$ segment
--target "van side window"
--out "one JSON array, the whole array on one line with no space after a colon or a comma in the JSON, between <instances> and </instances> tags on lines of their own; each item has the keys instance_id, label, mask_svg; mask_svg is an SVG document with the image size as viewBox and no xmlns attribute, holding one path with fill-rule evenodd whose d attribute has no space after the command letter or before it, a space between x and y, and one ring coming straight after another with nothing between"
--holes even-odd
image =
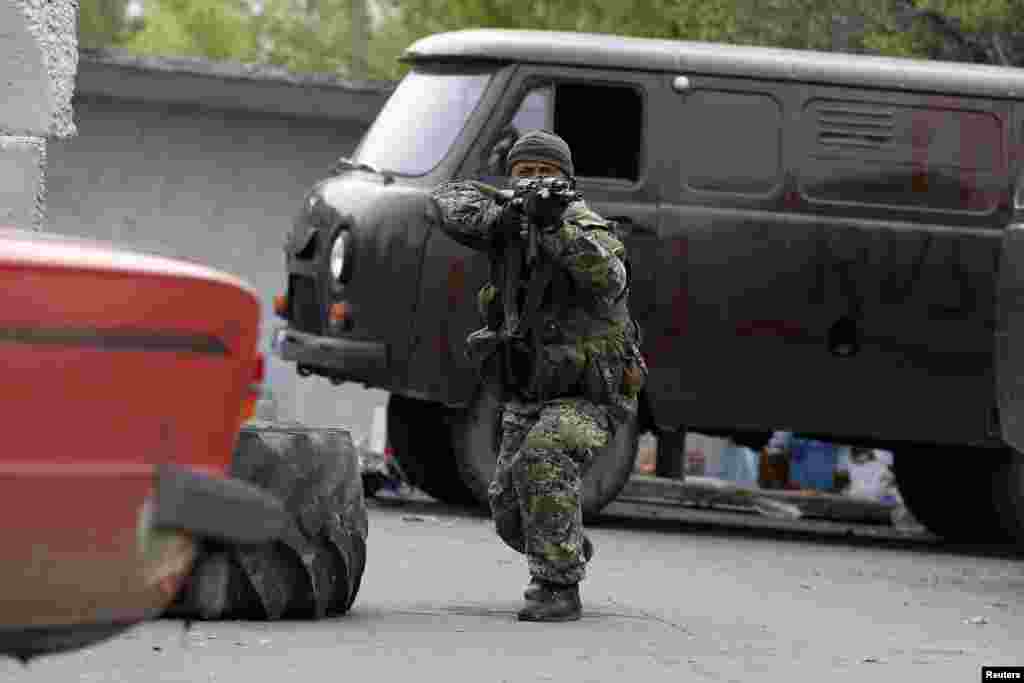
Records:
<instances>
[{"instance_id":1,"label":"van side window","mask_svg":"<svg viewBox=\"0 0 1024 683\"><path fill-rule=\"evenodd\" d=\"M635 181L639 178L644 127L642 95L633 87L567 83L557 84L554 115L554 132L566 140L572 150L575 173L578 177L605 178Z\"/></svg>"},{"instance_id":2,"label":"van side window","mask_svg":"<svg viewBox=\"0 0 1024 683\"><path fill-rule=\"evenodd\" d=\"M680 156L684 161L684 183L693 190L708 192L760 195L772 192L782 181L781 146L782 112L780 103L770 95L699 88L686 96L683 116L679 126Z\"/></svg>"},{"instance_id":3,"label":"van side window","mask_svg":"<svg viewBox=\"0 0 1024 683\"><path fill-rule=\"evenodd\" d=\"M995 209L1004 190L1000 171L1004 162L1003 127L1001 120L992 113L951 108L931 108L820 98L809 101L804 108L804 126L807 155L801 160L800 183L803 194L813 201L855 203L959 212L987 212Z\"/></svg>"},{"instance_id":4,"label":"van side window","mask_svg":"<svg viewBox=\"0 0 1024 683\"><path fill-rule=\"evenodd\" d=\"M510 149L519 136L530 129L551 129L552 95L551 85L529 90L510 122L502 128L496 140L488 149L483 169L479 172L482 176L498 177L507 175L508 171L505 167L505 160Z\"/></svg>"},{"instance_id":5,"label":"van side window","mask_svg":"<svg viewBox=\"0 0 1024 683\"><path fill-rule=\"evenodd\" d=\"M552 90L550 86L532 89L524 98L511 123L512 127L517 130L517 135L533 129L549 129L551 125L551 110Z\"/></svg>"},{"instance_id":6,"label":"van side window","mask_svg":"<svg viewBox=\"0 0 1024 683\"><path fill-rule=\"evenodd\" d=\"M512 118L501 130L496 139L487 149L481 174L485 176L502 176L508 173L504 163L509 150L520 134L532 129L552 130L566 140L572 151L575 175L579 177L636 181L639 177L643 136L643 109L641 94L632 87L566 83L537 87L527 92Z\"/></svg>"}]
</instances>

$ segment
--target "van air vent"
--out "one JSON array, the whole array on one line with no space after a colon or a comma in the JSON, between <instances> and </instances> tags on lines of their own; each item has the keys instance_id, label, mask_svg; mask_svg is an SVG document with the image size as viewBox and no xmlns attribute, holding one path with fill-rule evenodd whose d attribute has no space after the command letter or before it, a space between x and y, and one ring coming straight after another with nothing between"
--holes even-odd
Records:
<instances>
[{"instance_id":1,"label":"van air vent","mask_svg":"<svg viewBox=\"0 0 1024 683\"><path fill-rule=\"evenodd\" d=\"M817 107L818 123L818 140L821 145L831 147L879 149L892 142L894 135L894 113L889 111L837 105L833 104Z\"/></svg>"}]
</instances>

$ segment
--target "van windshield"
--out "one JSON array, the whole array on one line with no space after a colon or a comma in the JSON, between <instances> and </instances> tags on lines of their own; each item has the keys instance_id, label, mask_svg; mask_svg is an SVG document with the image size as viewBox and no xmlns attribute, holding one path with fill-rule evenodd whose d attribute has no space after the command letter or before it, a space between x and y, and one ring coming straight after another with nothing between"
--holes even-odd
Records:
<instances>
[{"instance_id":1,"label":"van windshield","mask_svg":"<svg viewBox=\"0 0 1024 683\"><path fill-rule=\"evenodd\" d=\"M353 159L399 175L419 176L429 172L443 159L478 103L491 77L491 72L474 72L419 68L408 73L392 94L358 147Z\"/></svg>"}]
</instances>

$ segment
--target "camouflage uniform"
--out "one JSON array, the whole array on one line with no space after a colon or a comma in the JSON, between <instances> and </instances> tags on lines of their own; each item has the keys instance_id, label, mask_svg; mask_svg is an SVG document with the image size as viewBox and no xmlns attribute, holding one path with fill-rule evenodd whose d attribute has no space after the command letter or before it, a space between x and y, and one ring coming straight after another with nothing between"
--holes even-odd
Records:
<instances>
[{"instance_id":1,"label":"camouflage uniform","mask_svg":"<svg viewBox=\"0 0 1024 683\"><path fill-rule=\"evenodd\" d=\"M622 381L626 367L646 371L639 353L638 332L628 313L626 251L609 223L588 208L582 200L568 205L559 222L540 233L540 258L555 262L554 273L539 309L540 340L528 375L535 380L527 386L505 374L501 379L506 390L502 440L495 477L488 492L498 534L509 545L527 556L532 576L558 584L574 584L584 578L586 561L582 525L582 480L597 451L609 443L617 427L636 413L638 384ZM493 331L503 329L503 265L498 226L504 209L495 200L496 189L470 180L444 184L433 192L441 211L441 229L461 244L490 254L493 280L478 294L481 311ZM523 273L520 297L524 298L531 273ZM490 360L485 366L502 366Z\"/></svg>"}]
</instances>

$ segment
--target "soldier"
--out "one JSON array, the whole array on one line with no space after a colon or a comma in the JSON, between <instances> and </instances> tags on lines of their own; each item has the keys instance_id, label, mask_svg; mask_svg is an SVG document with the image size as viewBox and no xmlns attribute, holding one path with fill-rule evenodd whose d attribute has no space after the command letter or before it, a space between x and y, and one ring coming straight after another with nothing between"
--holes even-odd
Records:
<instances>
[{"instance_id":1,"label":"soldier","mask_svg":"<svg viewBox=\"0 0 1024 683\"><path fill-rule=\"evenodd\" d=\"M578 195L537 190L518 194L518 201L509 201L509 193L474 181L456 181L439 186L432 194L440 207L444 232L462 244L489 253L493 280L480 291L479 302L488 326L469 335L469 355L478 361L485 378L503 388L503 435L495 476L489 488L489 500L498 535L509 545L526 556L531 577L518 618L524 621L571 621L582 616L578 587L594 549L582 528L582 479L597 452L610 442L617 428L637 413L637 397L647 373L639 351L639 331L628 311L628 268L625 250L611 223L590 210ZM562 137L537 129L519 137L506 156L511 180L558 177L574 183L571 151Z\"/></svg>"}]
</instances>

